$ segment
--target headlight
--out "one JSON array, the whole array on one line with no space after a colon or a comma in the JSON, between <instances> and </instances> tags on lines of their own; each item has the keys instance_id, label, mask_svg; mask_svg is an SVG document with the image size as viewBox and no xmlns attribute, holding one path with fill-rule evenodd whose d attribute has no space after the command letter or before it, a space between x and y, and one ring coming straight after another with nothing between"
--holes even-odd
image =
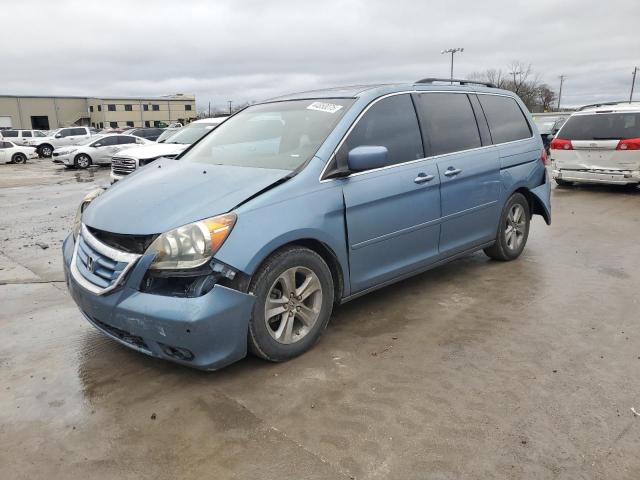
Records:
<instances>
[{"instance_id":1,"label":"headlight","mask_svg":"<svg viewBox=\"0 0 640 480\"><path fill-rule=\"evenodd\" d=\"M170 270L194 268L204 264L219 250L231 231L236 221L236 214L229 213L182 226L160 235L149 247L145 253L156 253L156 258L148 268L158 270Z\"/></svg>"},{"instance_id":2,"label":"headlight","mask_svg":"<svg viewBox=\"0 0 640 480\"><path fill-rule=\"evenodd\" d=\"M105 191L103 190L105 189L99 188L94 190L87 194L77 208L73 226L73 231L74 241L78 237L81 227L81 221L82 213L91 202L101 194Z\"/></svg>"}]
</instances>

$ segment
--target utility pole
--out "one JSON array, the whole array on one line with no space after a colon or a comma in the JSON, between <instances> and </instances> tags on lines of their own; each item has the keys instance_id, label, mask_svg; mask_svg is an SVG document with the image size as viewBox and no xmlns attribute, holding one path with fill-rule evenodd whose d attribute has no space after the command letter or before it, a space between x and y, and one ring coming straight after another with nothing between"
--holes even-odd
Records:
<instances>
[{"instance_id":1,"label":"utility pole","mask_svg":"<svg viewBox=\"0 0 640 480\"><path fill-rule=\"evenodd\" d=\"M634 88L638 67L636 66L633 71L631 90L630 94L629 103L631 103L633 98Z\"/></svg>"},{"instance_id":2,"label":"utility pole","mask_svg":"<svg viewBox=\"0 0 640 480\"><path fill-rule=\"evenodd\" d=\"M445 50L441 50L441 54L451 53L450 75L451 85L453 82L453 70L454 58L454 54L458 52L462 53L464 50L464 48L452 48Z\"/></svg>"},{"instance_id":3,"label":"utility pole","mask_svg":"<svg viewBox=\"0 0 640 480\"><path fill-rule=\"evenodd\" d=\"M232 100L230 100L228 101L229 109L229 115L231 115L232 111Z\"/></svg>"},{"instance_id":4,"label":"utility pole","mask_svg":"<svg viewBox=\"0 0 640 480\"><path fill-rule=\"evenodd\" d=\"M560 109L561 101L563 84L564 80L567 77L564 75L560 75L560 83L558 99L557 110L558 112Z\"/></svg>"},{"instance_id":5,"label":"utility pole","mask_svg":"<svg viewBox=\"0 0 640 480\"><path fill-rule=\"evenodd\" d=\"M208 118L211 118L211 101L209 101L208 106Z\"/></svg>"},{"instance_id":6,"label":"utility pole","mask_svg":"<svg viewBox=\"0 0 640 480\"><path fill-rule=\"evenodd\" d=\"M523 73L520 69L520 71L513 70L515 71L509 72L512 76L513 74L513 79L514 93L518 94L518 86L516 82L516 75L520 75Z\"/></svg>"}]
</instances>

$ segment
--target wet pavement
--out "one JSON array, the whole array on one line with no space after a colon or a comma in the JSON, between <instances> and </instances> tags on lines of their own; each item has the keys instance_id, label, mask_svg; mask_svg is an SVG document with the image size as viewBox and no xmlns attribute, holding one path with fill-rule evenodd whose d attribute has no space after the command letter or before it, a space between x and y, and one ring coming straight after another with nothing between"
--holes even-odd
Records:
<instances>
[{"instance_id":1,"label":"wet pavement","mask_svg":"<svg viewBox=\"0 0 640 480\"><path fill-rule=\"evenodd\" d=\"M496 263L478 253L337 308L326 334L313 351L286 364L270 364L251 357L213 374L195 371L137 354L102 336L83 320L63 285L60 243L70 228L76 206L85 193L108 181L108 170L67 171L44 160L25 165L0 165L0 334L0 477L10 479L216 478L253 479L405 479L640 478L640 419L631 409L640 413L640 281L640 193L625 188L589 187L553 189L554 225L535 219L525 254L515 263Z\"/></svg>"}]
</instances>

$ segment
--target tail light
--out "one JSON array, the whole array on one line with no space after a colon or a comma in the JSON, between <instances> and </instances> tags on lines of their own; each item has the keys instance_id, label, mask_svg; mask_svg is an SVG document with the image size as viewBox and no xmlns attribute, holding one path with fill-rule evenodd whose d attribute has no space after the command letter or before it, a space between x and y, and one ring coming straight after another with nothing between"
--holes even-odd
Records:
<instances>
[{"instance_id":1,"label":"tail light","mask_svg":"<svg viewBox=\"0 0 640 480\"><path fill-rule=\"evenodd\" d=\"M550 148L556 150L573 150L573 146L572 145L571 140L563 139L559 138L554 138L551 142L550 144Z\"/></svg>"},{"instance_id":2,"label":"tail light","mask_svg":"<svg viewBox=\"0 0 640 480\"><path fill-rule=\"evenodd\" d=\"M544 166L545 164L545 166L549 165L549 159L545 148L543 147L541 151L541 154L540 159Z\"/></svg>"},{"instance_id":3,"label":"tail light","mask_svg":"<svg viewBox=\"0 0 640 480\"><path fill-rule=\"evenodd\" d=\"M640 150L640 138L629 138L631 139L626 139L620 140L616 148L616 150Z\"/></svg>"}]
</instances>

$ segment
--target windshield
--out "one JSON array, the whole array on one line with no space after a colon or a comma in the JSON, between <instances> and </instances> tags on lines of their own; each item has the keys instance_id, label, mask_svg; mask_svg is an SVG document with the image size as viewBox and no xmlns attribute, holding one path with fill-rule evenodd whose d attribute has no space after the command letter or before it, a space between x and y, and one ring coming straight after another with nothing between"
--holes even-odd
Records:
<instances>
[{"instance_id":1,"label":"windshield","mask_svg":"<svg viewBox=\"0 0 640 480\"><path fill-rule=\"evenodd\" d=\"M83 145L88 145L88 144L98 140L99 139L103 138L105 135L94 135L87 139L75 143L75 144L80 146Z\"/></svg>"},{"instance_id":2,"label":"windshield","mask_svg":"<svg viewBox=\"0 0 640 480\"><path fill-rule=\"evenodd\" d=\"M201 138L207 133L219 125L215 124L208 124L204 123L196 124L195 123L175 131L171 137L166 139L163 143L170 144L180 144L191 145Z\"/></svg>"},{"instance_id":3,"label":"windshield","mask_svg":"<svg viewBox=\"0 0 640 480\"><path fill-rule=\"evenodd\" d=\"M178 132L178 129L167 129L161 134L160 134L156 140L157 143L163 143L167 141L173 135Z\"/></svg>"},{"instance_id":4,"label":"windshield","mask_svg":"<svg viewBox=\"0 0 640 480\"><path fill-rule=\"evenodd\" d=\"M640 113L595 113L597 114L579 115L575 115L570 117L558 134L558 138L573 140L615 140L640 137Z\"/></svg>"},{"instance_id":5,"label":"windshield","mask_svg":"<svg viewBox=\"0 0 640 480\"><path fill-rule=\"evenodd\" d=\"M203 163L290 170L294 170L311 158L352 103L353 99L323 99L322 101L314 100L302 100L278 102L251 106L227 120L222 125L185 155L182 160Z\"/></svg>"}]
</instances>

